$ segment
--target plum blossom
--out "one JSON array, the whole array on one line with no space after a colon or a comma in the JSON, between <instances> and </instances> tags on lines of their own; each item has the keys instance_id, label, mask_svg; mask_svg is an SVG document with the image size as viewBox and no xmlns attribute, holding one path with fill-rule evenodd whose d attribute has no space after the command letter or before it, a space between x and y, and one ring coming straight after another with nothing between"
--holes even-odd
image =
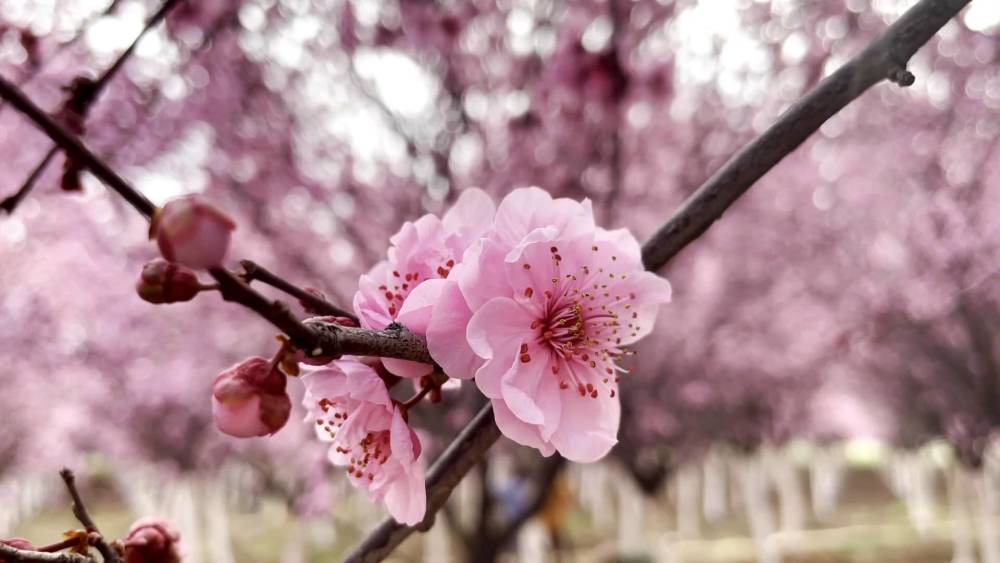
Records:
<instances>
[{"instance_id":1,"label":"plum blossom","mask_svg":"<svg viewBox=\"0 0 1000 563\"><path fill-rule=\"evenodd\" d=\"M461 261L466 250L472 245L493 225L494 203L486 193L478 189L466 189L443 217L427 214L412 222L406 222L398 232L390 238L390 246L387 259L378 263L366 274L361 276L353 306L364 328L381 329L396 321L403 323L409 330L422 335L427 318L419 312L429 303L411 304L406 308L408 297L416 287L430 280L447 278L452 269ZM402 377L417 378L430 373L432 366L410 361L387 358L382 362L391 372ZM404 310L410 313L404 316Z\"/></svg>"},{"instance_id":2,"label":"plum blossom","mask_svg":"<svg viewBox=\"0 0 1000 563\"><path fill-rule=\"evenodd\" d=\"M212 408L214 421L218 429L228 435L241 438L270 435L281 429L290 417L291 402L286 390L286 377L264 357L251 357L225 371L217 377L213 385Z\"/></svg>"},{"instance_id":3,"label":"plum blossom","mask_svg":"<svg viewBox=\"0 0 1000 563\"><path fill-rule=\"evenodd\" d=\"M124 563L178 563L181 559L179 549L180 535L166 521L154 518L143 518L133 523L127 535L122 542L124 546Z\"/></svg>"},{"instance_id":4,"label":"plum blossom","mask_svg":"<svg viewBox=\"0 0 1000 563\"><path fill-rule=\"evenodd\" d=\"M498 426L507 437L549 455L557 450L572 461L589 462L603 457L616 442L621 410L617 390L622 369L617 363L631 345L651 331L659 304L669 302L671 290L668 281L644 270L638 241L626 230L608 231L595 226L590 202L555 199L536 187L512 191L498 206L494 228L466 253L464 262L444 281L420 288L409 297L415 303L431 303L421 314L427 318L425 331L431 356L453 377L475 378L478 388L492 401Z\"/></svg>"},{"instance_id":5,"label":"plum blossom","mask_svg":"<svg viewBox=\"0 0 1000 563\"><path fill-rule=\"evenodd\" d=\"M235 223L229 216L197 195L189 195L168 201L155 215L151 228L151 235L156 237L157 243L164 258L191 268L208 268L220 265L227 253Z\"/></svg>"},{"instance_id":6,"label":"plum blossom","mask_svg":"<svg viewBox=\"0 0 1000 563\"><path fill-rule=\"evenodd\" d=\"M331 443L329 458L334 465L346 467L349 480L356 487L367 490L371 499L376 502L384 502L390 513L397 521L412 526L423 519L427 507L420 439L405 420L405 414L390 398L386 386L372 367L350 357L333 362L330 366L303 374L302 380L306 390L303 402L308 412L306 420L313 421L319 438Z\"/></svg>"}]
</instances>

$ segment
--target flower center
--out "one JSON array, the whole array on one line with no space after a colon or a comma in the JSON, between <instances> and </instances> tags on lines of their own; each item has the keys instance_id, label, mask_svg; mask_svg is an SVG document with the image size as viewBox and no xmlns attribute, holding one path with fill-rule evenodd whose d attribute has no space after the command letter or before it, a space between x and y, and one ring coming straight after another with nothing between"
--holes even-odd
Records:
<instances>
[{"instance_id":1,"label":"flower center","mask_svg":"<svg viewBox=\"0 0 1000 563\"><path fill-rule=\"evenodd\" d=\"M421 276L420 272L416 271L401 273L397 270L393 270L387 283L378 287L386 301L389 315L394 319L411 290L418 285ZM437 267L436 274L442 278L447 278L456 263L452 258ZM423 278L434 278L433 274Z\"/></svg>"},{"instance_id":2,"label":"flower center","mask_svg":"<svg viewBox=\"0 0 1000 563\"><path fill-rule=\"evenodd\" d=\"M389 457L390 448L388 431L370 432L357 445L350 449L337 449L342 453L351 455L347 471L348 475L360 479L365 478L369 481L373 481L375 475L387 461Z\"/></svg>"},{"instance_id":3,"label":"flower center","mask_svg":"<svg viewBox=\"0 0 1000 563\"><path fill-rule=\"evenodd\" d=\"M565 357L571 355L585 340L586 335L581 305L577 301L573 302L556 310L544 320L537 321L542 330L542 339L548 343L550 347Z\"/></svg>"},{"instance_id":4,"label":"flower center","mask_svg":"<svg viewBox=\"0 0 1000 563\"><path fill-rule=\"evenodd\" d=\"M571 271L566 271L558 246L551 246L551 286L544 288L530 286L523 289L523 297L530 300L538 289L545 298L530 328L536 335L536 343L546 346L554 353L550 369L557 378L562 389L575 389L582 396L598 397L601 387L606 388L609 395L614 398L620 374L627 371L617 365L618 358L632 352L622 347L622 336L635 336L639 329L636 312L631 307L637 295L622 287L629 273L620 271L617 256L598 258L598 245L591 248L595 255L594 260ZM522 364L532 361L529 344L522 344L519 357ZM521 265L525 271L532 270L532 264L526 262Z\"/></svg>"}]
</instances>

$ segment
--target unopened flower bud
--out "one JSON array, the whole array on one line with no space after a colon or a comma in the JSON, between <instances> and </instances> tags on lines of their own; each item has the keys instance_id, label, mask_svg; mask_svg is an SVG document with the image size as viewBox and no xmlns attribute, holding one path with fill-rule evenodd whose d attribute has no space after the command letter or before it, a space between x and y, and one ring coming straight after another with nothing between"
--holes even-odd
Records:
<instances>
[{"instance_id":1,"label":"unopened flower bud","mask_svg":"<svg viewBox=\"0 0 1000 563\"><path fill-rule=\"evenodd\" d=\"M181 560L179 550L180 535L165 521L152 518L143 518L133 523L127 536L123 541L125 563L177 563Z\"/></svg>"},{"instance_id":2,"label":"unopened flower bud","mask_svg":"<svg viewBox=\"0 0 1000 563\"><path fill-rule=\"evenodd\" d=\"M291 408L291 401L285 390L286 380L285 376L271 365L270 361L261 357L252 357L230 368L218 376L213 385L213 419L218 429L224 433L236 437L249 437L270 435L281 429L289 419Z\"/></svg>"},{"instance_id":3,"label":"unopened flower bud","mask_svg":"<svg viewBox=\"0 0 1000 563\"><path fill-rule=\"evenodd\" d=\"M186 267L160 259L158 259L144 265L139 279L136 285L137 294L143 299L151 303L158 304L181 302L192 300L201 291L202 287L195 273Z\"/></svg>"},{"instance_id":4,"label":"unopened flower bud","mask_svg":"<svg viewBox=\"0 0 1000 563\"><path fill-rule=\"evenodd\" d=\"M196 195L190 195L171 200L158 210L151 226L151 236L155 236L162 254L168 261L175 262L193 268L208 268L220 265L225 257L230 243L231 233L235 228L235 222L226 214Z\"/></svg>"}]
</instances>

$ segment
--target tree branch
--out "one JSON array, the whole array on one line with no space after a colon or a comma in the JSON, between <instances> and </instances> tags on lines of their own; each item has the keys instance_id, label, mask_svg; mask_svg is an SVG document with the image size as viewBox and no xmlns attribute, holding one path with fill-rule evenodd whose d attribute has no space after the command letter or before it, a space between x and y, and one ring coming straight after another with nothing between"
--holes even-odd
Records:
<instances>
[{"instance_id":1,"label":"tree branch","mask_svg":"<svg viewBox=\"0 0 1000 563\"><path fill-rule=\"evenodd\" d=\"M904 68L914 53L971 0L921 0L871 44L792 106L767 130L740 150L693 194L682 205L643 247L643 260L647 269L655 271L702 234L744 193L767 172L793 151L826 121L872 86L886 79L908 87L915 78Z\"/></svg>"},{"instance_id":2,"label":"tree branch","mask_svg":"<svg viewBox=\"0 0 1000 563\"><path fill-rule=\"evenodd\" d=\"M283 302L268 299L251 288L235 274L220 267L209 269L209 274L218 282L220 293L225 300L239 303L254 311L288 335L297 347L308 352L317 351L314 356L368 355L390 357L433 364L423 339L397 324L380 331L340 326L316 321L307 326L297 319ZM154 205L83 144L81 140L55 121L30 100L14 85L0 76L0 95L32 120L69 154L120 195L148 219L156 209Z\"/></svg>"},{"instance_id":3,"label":"tree branch","mask_svg":"<svg viewBox=\"0 0 1000 563\"><path fill-rule=\"evenodd\" d=\"M119 175L82 143L79 138L53 119L29 99L15 85L0 76L0 96L6 99L12 106L31 120L71 157L77 160L122 197L134 208L149 220L156 208L154 204L133 188Z\"/></svg>"},{"instance_id":4,"label":"tree branch","mask_svg":"<svg viewBox=\"0 0 1000 563\"><path fill-rule=\"evenodd\" d=\"M104 563L121 563L121 560L117 553L106 541L91 517L76 487L74 474L69 468L64 468L59 472L72 498L72 510L74 515L77 519L85 528L87 532L92 533L92 540L94 545L102 557Z\"/></svg>"},{"instance_id":5,"label":"tree branch","mask_svg":"<svg viewBox=\"0 0 1000 563\"><path fill-rule=\"evenodd\" d=\"M304 306L324 315L347 317L357 322L358 318L352 313L336 306L322 298L306 291L264 268L251 260L240 260L243 271L239 276L249 283L255 280L280 290L298 299Z\"/></svg>"},{"instance_id":6,"label":"tree branch","mask_svg":"<svg viewBox=\"0 0 1000 563\"><path fill-rule=\"evenodd\" d=\"M642 247L643 263L648 270L655 271L702 234L755 182L798 146L824 122L871 86L889 77L905 86L912 82L912 76L904 70L911 56L971 0L921 0L864 50L784 113L774 125L742 149L692 195ZM453 444L461 441L487 445L483 448L448 449L435 464L436 470L446 463L465 468L454 483L427 481L428 513L421 525L412 528L401 525L390 519L383 521L348 557L351 562L379 562L416 529L425 529L433 520L433 513L441 506L430 503L432 497L447 496L467 470L473 466L500 435L488 415L491 408L486 406Z\"/></svg>"},{"instance_id":7,"label":"tree branch","mask_svg":"<svg viewBox=\"0 0 1000 563\"><path fill-rule=\"evenodd\" d=\"M143 28L133 41L99 77L93 82L76 82L71 90L69 103L74 106L82 121L86 118L93 104L134 52L138 44L148 32L165 18L179 0L165 0L161 6L147 21ZM50 149L18 190L12 195L0 201L0 208L12 215L21 201L29 194L59 149L60 144L58 143Z\"/></svg>"},{"instance_id":8,"label":"tree branch","mask_svg":"<svg viewBox=\"0 0 1000 563\"><path fill-rule=\"evenodd\" d=\"M68 552L63 552L53 553L18 549L0 542L0 560L6 561L12 563L96 563L93 558Z\"/></svg>"},{"instance_id":9,"label":"tree branch","mask_svg":"<svg viewBox=\"0 0 1000 563\"><path fill-rule=\"evenodd\" d=\"M922 0L907 12L877 40L789 109L766 132L743 148L685 202L643 247L643 261L648 270L657 270L702 233L757 180L796 148L824 122L871 86L887 78L906 86L914 80L904 67L912 55L971 0ZM501 435L492 419L492 407L485 406L432 466L427 478L427 512L423 521L415 527L403 526L392 520L383 521L348 557L348 561L380 561L415 530L427 530L452 490ZM76 138L42 112L12 84L0 77L0 95L37 124L71 156L77 159L148 218L156 208L91 152ZM225 269L210 270L226 299L239 302L256 311L288 334L295 342L310 345L305 350L312 351L321 336L296 320L282 303L269 301ZM323 331L331 341L361 348L370 345L375 338L366 334L359 342L344 334L347 329L334 325L336 329Z\"/></svg>"}]
</instances>

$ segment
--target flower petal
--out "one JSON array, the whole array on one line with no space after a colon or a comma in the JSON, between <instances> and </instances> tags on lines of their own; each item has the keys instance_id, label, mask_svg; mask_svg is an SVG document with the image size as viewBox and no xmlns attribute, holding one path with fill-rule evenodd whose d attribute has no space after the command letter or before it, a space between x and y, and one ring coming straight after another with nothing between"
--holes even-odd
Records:
<instances>
[{"instance_id":1,"label":"flower petal","mask_svg":"<svg viewBox=\"0 0 1000 563\"><path fill-rule=\"evenodd\" d=\"M552 358L548 349L540 346L527 346L527 353L521 355L513 367L501 380L501 396L513 414L526 423L540 426L546 419L546 414L536 399L541 397L538 392L543 379L556 379L549 370L549 365Z\"/></svg>"},{"instance_id":2,"label":"flower petal","mask_svg":"<svg viewBox=\"0 0 1000 563\"><path fill-rule=\"evenodd\" d=\"M457 234L463 246L467 247L492 227L495 214L495 205L491 197L482 190L477 188L469 188L462 191L456 202L444 215L442 221L446 231Z\"/></svg>"},{"instance_id":3,"label":"flower petal","mask_svg":"<svg viewBox=\"0 0 1000 563\"><path fill-rule=\"evenodd\" d=\"M584 463L592 462L604 457L617 442L617 434L620 421L620 400L616 397L610 397L609 391L603 388L595 399L589 395L583 396L569 391L562 394L562 412L558 430L551 436L551 442L562 455L572 461Z\"/></svg>"},{"instance_id":4,"label":"flower petal","mask_svg":"<svg viewBox=\"0 0 1000 563\"><path fill-rule=\"evenodd\" d=\"M468 342L473 351L483 359L490 359L509 352L516 352L522 343L532 339L534 330L530 326L535 319L521 306L512 299L504 297L496 297L485 304L473 314L466 331Z\"/></svg>"},{"instance_id":5,"label":"flower petal","mask_svg":"<svg viewBox=\"0 0 1000 563\"><path fill-rule=\"evenodd\" d=\"M472 312L467 305L457 281L447 280L440 291L437 304L433 309L426 330L426 338L429 351L432 357L450 378L471 379L484 362L474 353L466 340L466 329L472 316Z\"/></svg>"},{"instance_id":6,"label":"flower petal","mask_svg":"<svg viewBox=\"0 0 1000 563\"><path fill-rule=\"evenodd\" d=\"M542 439L538 426L525 423L516 417L501 400L493 400L492 402L495 420L503 435L509 439L519 444L537 449L545 456L551 456L555 450L554 446Z\"/></svg>"}]
</instances>

